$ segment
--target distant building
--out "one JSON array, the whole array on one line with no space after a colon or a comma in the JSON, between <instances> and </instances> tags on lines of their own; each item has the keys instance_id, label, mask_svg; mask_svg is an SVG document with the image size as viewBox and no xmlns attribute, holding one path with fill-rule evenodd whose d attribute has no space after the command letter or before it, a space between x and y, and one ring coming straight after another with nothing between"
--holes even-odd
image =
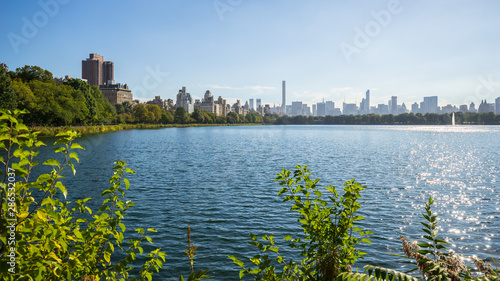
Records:
<instances>
[{"instance_id":1,"label":"distant building","mask_svg":"<svg viewBox=\"0 0 500 281\"><path fill-rule=\"evenodd\" d=\"M360 104L359 114L370 114L370 90L367 90L365 94L365 97Z\"/></svg>"},{"instance_id":2,"label":"distant building","mask_svg":"<svg viewBox=\"0 0 500 281\"><path fill-rule=\"evenodd\" d=\"M478 113L482 113L495 112L495 106L492 102L492 104L488 104L486 100L482 101L478 108Z\"/></svg>"},{"instance_id":3,"label":"distant building","mask_svg":"<svg viewBox=\"0 0 500 281\"><path fill-rule=\"evenodd\" d=\"M283 110L282 113L282 115L286 115L286 81L282 81L282 104L281 106Z\"/></svg>"},{"instance_id":4,"label":"distant building","mask_svg":"<svg viewBox=\"0 0 500 281\"><path fill-rule=\"evenodd\" d=\"M468 108L466 104L462 105L461 104L459 108L460 112L464 113L468 112Z\"/></svg>"},{"instance_id":5,"label":"distant building","mask_svg":"<svg viewBox=\"0 0 500 281\"><path fill-rule=\"evenodd\" d=\"M317 116L326 116L326 105L324 101L323 102L317 103Z\"/></svg>"},{"instance_id":6,"label":"distant building","mask_svg":"<svg viewBox=\"0 0 500 281\"><path fill-rule=\"evenodd\" d=\"M114 84L114 63L110 61L104 61L103 56L91 53L87 59L82 61L82 79L86 79L89 84L93 86L98 86L106 84Z\"/></svg>"},{"instance_id":7,"label":"distant building","mask_svg":"<svg viewBox=\"0 0 500 281\"><path fill-rule=\"evenodd\" d=\"M351 104L345 103L344 101L343 105L343 109L342 114L345 115L357 115L358 113L358 109L355 103Z\"/></svg>"},{"instance_id":8,"label":"distant building","mask_svg":"<svg viewBox=\"0 0 500 281\"><path fill-rule=\"evenodd\" d=\"M417 102L414 102L411 107L411 112L415 114L418 113L419 113L419 106Z\"/></svg>"},{"instance_id":9,"label":"distant building","mask_svg":"<svg viewBox=\"0 0 500 281\"><path fill-rule=\"evenodd\" d=\"M232 111L238 114L242 115L246 115L248 113L248 109L247 111L241 104L241 102L240 100L236 100L238 101L231 107L231 111Z\"/></svg>"},{"instance_id":10,"label":"distant building","mask_svg":"<svg viewBox=\"0 0 500 281\"><path fill-rule=\"evenodd\" d=\"M447 113L458 112L458 108L457 107L450 104L447 105L441 108L441 113Z\"/></svg>"},{"instance_id":11,"label":"distant building","mask_svg":"<svg viewBox=\"0 0 500 281\"><path fill-rule=\"evenodd\" d=\"M65 75L65 76L63 79L62 77L60 78L55 77L54 80L56 84L56 85L60 85L64 83L65 82L66 82L70 79L71 79L73 78L69 75Z\"/></svg>"},{"instance_id":12,"label":"distant building","mask_svg":"<svg viewBox=\"0 0 500 281\"><path fill-rule=\"evenodd\" d=\"M475 106L474 102L471 102L470 106L469 107L469 112L473 112L476 113L477 112Z\"/></svg>"},{"instance_id":13,"label":"distant building","mask_svg":"<svg viewBox=\"0 0 500 281\"><path fill-rule=\"evenodd\" d=\"M437 113L439 112L438 103L438 97L436 96L433 96L429 97L424 97L424 99L420 106L420 111L422 114L431 113Z\"/></svg>"},{"instance_id":14,"label":"distant building","mask_svg":"<svg viewBox=\"0 0 500 281\"><path fill-rule=\"evenodd\" d=\"M253 98L249 100L249 104L250 110L254 110L254 102Z\"/></svg>"},{"instance_id":15,"label":"distant building","mask_svg":"<svg viewBox=\"0 0 500 281\"><path fill-rule=\"evenodd\" d=\"M191 95L189 95L191 94L186 92L186 88L185 86L180 89L177 95L176 106L176 108L180 107L184 107L188 113L190 113L194 112L194 106Z\"/></svg>"},{"instance_id":16,"label":"distant building","mask_svg":"<svg viewBox=\"0 0 500 281\"><path fill-rule=\"evenodd\" d=\"M303 106L302 102L298 101L299 102L292 102L292 105L291 116L305 115L303 113Z\"/></svg>"},{"instance_id":17,"label":"distant building","mask_svg":"<svg viewBox=\"0 0 500 281\"><path fill-rule=\"evenodd\" d=\"M259 98L257 99L256 100L256 106L257 108L261 107L261 99Z\"/></svg>"},{"instance_id":18,"label":"distant building","mask_svg":"<svg viewBox=\"0 0 500 281\"><path fill-rule=\"evenodd\" d=\"M172 99L167 99L163 100L160 96L154 96L156 97L152 100L146 102L146 104L150 104L157 105L161 108L165 109L166 110L174 110L174 106L173 101Z\"/></svg>"},{"instance_id":19,"label":"distant building","mask_svg":"<svg viewBox=\"0 0 500 281\"><path fill-rule=\"evenodd\" d=\"M500 97L498 97L497 99L496 97L495 104L495 114L500 114Z\"/></svg>"},{"instance_id":20,"label":"distant building","mask_svg":"<svg viewBox=\"0 0 500 281\"><path fill-rule=\"evenodd\" d=\"M317 105L315 104L312 105L313 110L312 115L314 116L318 116L317 113Z\"/></svg>"},{"instance_id":21,"label":"distant building","mask_svg":"<svg viewBox=\"0 0 500 281\"><path fill-rule=\"evenodd\" d=\"M332 115L333 117L335 110L335 103L332 101L326 101L325 104L325 115Z\"/></svg>"},{"instance_id":22,"label":"distant building","mask_svg":"<svg viewBox=\"0 0 500 281\"><path fill-rule=\"evenodd\" d=\"M377 109L377 114L382 115L388 115L389 113L389 106L385 104L378 104Z\"/></svg>"},{"instance_id":23,"label":"distant building","mask_svg":"<svg viewBox=\"0 0 500 281\"><path fill-rule=\"evenodd\" d=\"M101 91L103 95L103 97L107 99L112 105L121 104L126 101L130 102L132 105L133 101L133 96L131 91L128 87L127 84L107 84L105 85L100 85L99 88Z\"/></svg>"},{"instance_id":24,"label":"distant building","mask_svg":"<svg viewBox=\"0 0 500 281\"><path fill-rule=\"evenodd\" d=\"M398 113L397 96L392 96L390 102L390 113L394 115L398 114Z\"/></svg>"}]
</instances>

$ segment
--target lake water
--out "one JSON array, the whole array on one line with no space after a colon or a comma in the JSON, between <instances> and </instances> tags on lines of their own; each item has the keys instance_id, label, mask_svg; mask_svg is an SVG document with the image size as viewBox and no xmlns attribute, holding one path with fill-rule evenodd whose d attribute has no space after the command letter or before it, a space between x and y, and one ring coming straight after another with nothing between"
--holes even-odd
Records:
<instances>
[{"instance_id":1,"label":"lake water","mask_svg":"<svg viewBox=\"0 0 500 281\"><path fill-rule=\"evenodd\" d=\"M112 161L125 160L138 174L129 177L132 184L127 196L138 205L131 209L125 223L130 230L140 227L154 227L159 231L152 235L156 247L161 247L168 255L163 269L153 280L177 280L180 272L186 276L189 272L189 261L185 256L187 226L192 227L192 242L198 246L194 269L210 268L215 280L237 280L239 268L226 255L235 255L241 259L257 254L256 248L247 244L249 231L257 235L272 234L279 238L289 234L296 236L301 232L295 215L287 210L291 206L276 195L280 188L273 180L283 167L293 169L295 165L308 165L315 178L321 178L320 184L337 186L340 191L344 182L353 178L367 187L363 192L361 214L367 218L360 224L375 233L370 238L373 244L361 247L369 254L356 265L372 264L401 270L413 268L405 259L393 256L388 253L402 254L399 234L410 236L410 240L421 240L421 214L429 194L435 198L434 210L439 214L440 236L450 242L450 248L465 256L476 255L482 258L494 257L500 260L500 126L241 126L237 127L207 127L120 131L84 137L78 141L87 149L79 153L81 163L77 165L77 178L69 177L65 180L71 196L99 198L111 174Z\"/></svg>"}]
</instances>

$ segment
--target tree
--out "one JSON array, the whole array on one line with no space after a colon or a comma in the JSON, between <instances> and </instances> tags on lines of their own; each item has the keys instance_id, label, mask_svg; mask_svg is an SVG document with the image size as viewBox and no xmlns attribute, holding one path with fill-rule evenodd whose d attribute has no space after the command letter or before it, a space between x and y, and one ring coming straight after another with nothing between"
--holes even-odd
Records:
<instances>
[{"instance_id":1,"label":"tree","mask_svg":"<svg viewBox=\"0 0 500 281\"><path fill-rule=\"evenodd\" d=\"M115 104L116 113L119 114L125 113L124 110L124 108L122 104Z\"/></svg>"},{"instance_id":2,"label":"tree","mask_svg":"<svg viewBox=\"0 0 500 281\"><path fill-rule=\"evenodd\" d=\"M179 107L175 110L174 117L174 123L179 124L187 124L188 122L189 116L185 108L183 107Z\"/></svg>"},{"instance_id":3,"label":"tree","mask_svg":"<svg viewBox=\"0 0 500 281\"><path fill-rule=\"evenodd\" d=\"M239 115L235 112L229 112L226 117L227 123L232 124L234 124L239 123L240 119L239 121Z\"/></svg>"},{"instance_id":4,"label":"tree","mask_svg":"<svg viewBox=\"0 0 500 281\"><path fill-rule=\"evenodd\" d=\"M146 107L148 111L149 117L150 118L146 121L149 123L158 123L164 111L164 110L157 105L149 104L147 104Z\"/></svg>"},{"instance_id":5,"label":"tree","mask_svg":"<svg viewBox=\"0 0 500 281\"><path fill-rule=\"evenodd\" d=\"M18 68L16 69L15 76L25 82L29 82L33 80L37 80L42 82L55 84L52 73L50 71L40 68L42 67L37 66L33 66L25 65L24 67Z\"/></svg>"},{"instance_id":6,"label":"tree","mask_svg":"<svg viewBox=\"0 0 500 281\"><path fill-rule=\"evenodd\" d=\"M7 109L12 110L16 108L17 108L18 97L17 96L13 88L12 87L12 81L7 71L7 69L0 65L0 109Z\"/></svg>"},{"instance_id":7,"label":"tree","mask_svg":"<svg viewBox=\"0 0 500 281\"><path fill-rule=\"evenodd\" d=\"M71 131L59 134L59 138L54 145L54 152L63 154L62 161L54 159L36 159L53 170L49 173L40 173L36 172L38 163L34 158L38 153L38 148L45 144L37 139L38 132L31 132L18 118L22 111L16 110L13 115L10 111L0 112L0 139L8 140L0 143L1 154L0 161L0 187L2 195L0 213L0 280L129 280L129 270L139 268L140 281L151 280L153 272L162 268L166 254L156 247L147 255L145 263L141 266L136 264L136 257L144 253L141 244L145 239L152 244L152 238L145 236L146 232L143 228L136 229L134 234L125 233L126 227L123 220L129 208L136 205L129 200L125 200L126 192L129 188L129 181L125 178L126 174L135 173L122 161L114 162L113 173L106 189L102 193L103 201L101 207L97 210L90 209L87 203L91 198L76 201L72 204L65 200L68 191L61 181L63 169L69 169L75 175L74 161L80 162L75 150L84 148L73 141L80 135ZM148 228L147 232L156 232L154 228ZM14 244L10 243L10 237L15 237ZM16 211L8 212L14 205ZM39 173L36 177L31 173ZM118 251L120 255L112 255Z\"/></svg>"},{"instance_id":8,"label":"tree","mask_svg":"<svg viewBox=\"0 0 500 281\"><path fill-rule=\"evenodd\" d=\"M135 122L146 123L148 120L149 119L148 110L144 104L138 104L133 107L133 113L135 120Z\"/></svg>"},{"instance_id":9,"label":"tree","mask_svg":"<svg viewBox=\"0 0 500 281\"><path fill-rule=\"evenodd\" d=\"M132 114L133 112L133 107L131 103L128 101L126 101L122 103L123 109L124 109L124 113L128 114Z\"/></svg>"},{"instance_id":10,"label":"tree","mask_svg":"<svg viewBox=\"0 0 500 281\"><path fill-rule=\"evenodd\" d=\"M94 96L93 91L90 85L86 82L82 80L78 79L70 79L63 84L68 85L75 89L80 91L84 94L85 102L88 112L86 119L89 123L93 123L95 119L99 120L101 119L100 117L101 113L98 107L98 104Z\"/></svg>"},{"instance_id":11,"label":"tree","mask_svg":"<svg viewBox=\"0 0 500 281\"><path fill-rule=\"evenodd\" d=\"M163 113L160 119L160 123L165 124L169 124L173 123L174 119L174 118L171 112L169 111L167 111Z\"/></svg>"}]
</instances>

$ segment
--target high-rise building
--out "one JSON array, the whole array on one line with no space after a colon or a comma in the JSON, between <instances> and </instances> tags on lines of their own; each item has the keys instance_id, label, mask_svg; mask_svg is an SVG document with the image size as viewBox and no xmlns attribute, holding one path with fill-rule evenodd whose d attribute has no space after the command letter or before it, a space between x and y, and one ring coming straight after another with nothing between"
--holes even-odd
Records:
<instances>
[{"instance_id":1,"label":"high-rise building","mask_svg":"<svg viewBox=\"0 0 500 281\"><path fill-rule=\"evenodd\" d=\"M281 104L282 110L282 115L286 115L286 81L283 80L282 83L282 106Z\"/></svg>"},{"instance_id":2,"label":"high-rise building","mask_svg":"<svg viewBox=\"0 0 500 281\"><path fill-rule=\"evenodd\" d=\"M317 103L317 116L326 116L326 105L324 101L323 102Z\"/></svg>"},{"instance_id":3,"label":"high-rise building","mask_svg":"<svg viewBox=\"0 0 500 281\"><path fill-rule=\"evenodd\" d=\"M256 100L256 104L257 110L260 106L261 108L261 99L259 98L257 99Z\"/></svg>"},{"instance_id":4,"label":"high-rise building","mask_svg":"<svg viewBox=\"0 0 500 281\"><path fill-rule=\"evenodd\" d=\"M468 109L466 104L462 105L461 104L459 108L460 112L464 113L468 112Z\"/></svg>"},{"instance_id":5,"label":"high-rise building","mask_svg":"<svg viewBox=\"0 0 500 281\"><path fill-rule=\"evenodd\" d=\"M360 105L360 114L369 114L370 112L370 90L367 90L366 92L366 96L362 101Z\"/></svg>"},{"instance_id":6,"label":"high-rise building","mask_svg":"<svg viewBox=\"0 0 500 281\"><path fill-rule=\"evenodd\" d=\"M194 106L191 95L189 95L191 94L186 92L186 88L185 86L180 89L178 95L177 93L176 107L184 107L188 113L193 113L194 111Z\"/></svg>"},{"instance_id":7,"label":"high-rise building","mask_svg":"<svg viewBox=\"0 0 500 281\"><path fill-rule=\"evenodd\" d=\"M398 114L397 97L398 96L393 96L391 97L390 110L390 114L394 115Z\"/></svg>"},{"instance_id":8,"label":"high-rise building","mask_svg":"<svg viewBox=\"0 0 500 281\"><path fill-rule=\"evenodd\" d=\"M422 114L429 113L438 113L438 97L436 96L432 96L430 97L424 97L424 100L422 104L421 102L421 112Z\"/></svg>"},{"instance_id":9,"label":"high-rise building","mask_svg":"<svg viewBox=\"0 0 500 281\"><path fill-rule=\"evenodd\" d=\"M476 113L476 110L474 102L471 102L470 106L469 107L469 112L473 112Z\"/></svg>"},{"instance_id":10,"label":"high-rise building","mask_svg":"<svg viewBox=\"0 0 500 281\"><path fill-rule=\"evenodd\" d=\"M343 106L343 110L342 114L345 115L357 115L358 113L358 109L355 103L351 104L345 103L344 101Z\"/></svg>"},{"instance_id":11,"label":"high-rise building","mask_svg":"<svg viewBox=\"0 0 500 281\"><path fill-rule=\"evenodd\" d=\"M104 61L103 64L103 80L103 84L115 84L114 79L114 63L110 61Z\"/></svg>"},{"instance_id":12,"label":"high-rise building","mask_svg":"<svg viewBox=\"0 0 500 281\"><path fill-rule=\"evenodd\" d=\"M313 116L317 116L317 106L318 105L314 104L312 106L312 112L313 110L312 114Z\"/></svg>"},{"instance_id":13,"label":"high-rise building","mask_svg":"<svg viewBox=\"0 0 500 281\"><path fill-rule=\"evenodd\" d=\"M495 112L496 114L500 114L500 97L499 97L495 99Z\"/></svg>"},{"instance_id":14,"label":"high-rise building","mask_svg":"<svg viewBox=\"0 0 500 281\"><path fill-rule=\"evenodd\" d=\"M93 86L95 85L98 86L106 84L114 84L114 63L110 61L104 61L103 56L96 54L90 54L88 59L82 61L82 79L86 79L89 84Z\"/></svg>"},{"instance_id":15,"label":"high-rise building","mask_svg":"<svg viewBox=\"0 0 500 281\"><path fill-rule=\"evenodd\" d=\"M334 115L335 107L335 103L332 101L326 101L325 104L325 115L329 115L332 116Z\"/></svg>"},{"instance_id":16,"label":"high-rise building","mask_svg":"<svg viewBox=\"0 0 500 281\"><path fill-rule=\"evenodd\" d=\"M300 115L304 115L303 112L303 105L301 101L297 102L292 102L292 106L291 115L294 116Z\"/></svg>"},{"instance_id":17,"label":"high-rise building","mask_svg":"<svg viewBox=\"0 0 500 281\"><path fill-rule=\"evenodd\" d=\"M254 102L253 98L249 100L249 105L250 109L248 110L254 110Z\"/></svg>"},{"instance_id":18,"label":"high-rise building","mask_svg":"<svg viewBox=\"0 0 500 281\"><path fill-rule=\"evenodd\" d=\"M415 114L418 113L419 113L419 106L417 102L414 102L411 106L411 112Z\"/></svg>"}]
</instances>

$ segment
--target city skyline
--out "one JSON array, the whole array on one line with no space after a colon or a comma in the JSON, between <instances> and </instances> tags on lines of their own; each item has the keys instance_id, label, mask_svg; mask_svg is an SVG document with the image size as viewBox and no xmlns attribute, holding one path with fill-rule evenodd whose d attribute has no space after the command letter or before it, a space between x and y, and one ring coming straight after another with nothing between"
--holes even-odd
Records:
<instances>
[{"instance_id":1,"label":"city skyline","mask_svg":"<svg viewBox=\"0 0 500 281\"><path fill-rule=\"evenodd\" d=\"M485 99L492 103L500 91L499 58L496 54L500 39L492 35L500 32L500 20L496 16L500 3L488 0L480 5L464 1L429 3L421 1L364 1L360 3L332 3L325 1L306 3L219 0L193 4L176 1L165 3L140 3L125 1L117 5L108 2L99 4L99 9L90 9L96 2L43 0L27 3L8 2L3 5L0 62L5 62L11 70L26 65L37 65L50 70L57 77L80 77L81 60L91 53L96 53L115 63L115 75L128 84L135 97L143 101L152 99L156 96L173 97L181 85L190 87L194 99L201 99L208 88L217 96L224 96L230 102L260 98L265 104L282 104L282 80L287 81L287 100L314 104L324 100L359 104L368 88L373 92L371 104L384 103L394 95L408 106L426 96L439 96L439 106L478 103ZM120 15L134 13L134 20L127 22L119 21Z\"/></svg>"}]
</instances>

